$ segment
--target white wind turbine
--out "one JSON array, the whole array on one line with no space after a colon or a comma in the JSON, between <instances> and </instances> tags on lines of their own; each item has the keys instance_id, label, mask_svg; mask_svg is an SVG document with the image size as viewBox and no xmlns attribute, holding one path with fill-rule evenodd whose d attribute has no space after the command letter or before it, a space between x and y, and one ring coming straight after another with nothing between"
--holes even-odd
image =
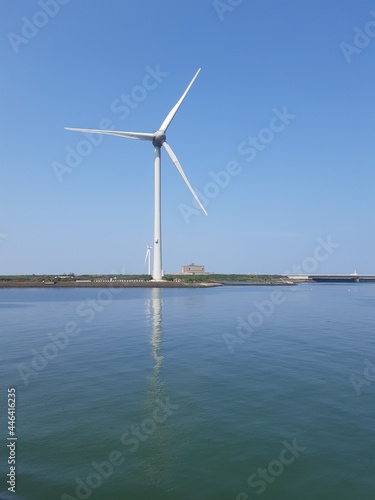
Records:
<instances>
[{"instance_id":1,"label":"white wind turbine","mask_svg":"<svg viewBox=\"0 0 375 500\"><path fill-rule=\"evenodd\" d=\"M151 141L154 147L154 244L153 273L153 280L158 281L162 280L161 232L161 147L163 146L199 205L205 214L207 215L206 211L189 182L184 172L180 163L170 146L166 141L166 132L171 122L199 73L201 69L200 67L181 97L169 113L157 131L153 133L148 133L128 132L105 130L97 130L65 127L69 130L90 133L113 135L133 139Z\"/></svg>"},{"instance_id":2,"label":"white wind turbine","mask_svg":"<svg viewBox=\"0 0 375 500\"><path fill-rule=\"evenodd\" d=\"M146 249L147 247L145 259L144 265L148 260L148 275L152 274L151 273L150 262L150 252L152 248L152 246L149 246L145 241L146 245Z\"/></svg>"}]
</instances>

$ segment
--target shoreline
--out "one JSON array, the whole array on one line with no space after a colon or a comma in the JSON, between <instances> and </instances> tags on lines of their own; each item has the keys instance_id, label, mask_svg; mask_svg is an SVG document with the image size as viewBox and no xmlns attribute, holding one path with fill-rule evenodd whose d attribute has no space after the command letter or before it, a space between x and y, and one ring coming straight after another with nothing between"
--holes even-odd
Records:
<instances>
[{"instance_id":1,"label":"shoreline","mask_svg":"<svg viewBox=\"0 0 375 500\"><path fill-rule=\"evenodd\" d=\"M82 283L72 282L69 283L65 282L50 283L36 282L26 282L0 281L0 288L86 288L209 288L227 286L294 286L297 284L289 281L287 282L279 282L275 281L265 282L236 282L238 283L230 282L211 282L189 283L165 281L155 282L151 281L137 282L86 282Z\"/></svg>"}]
</instances>

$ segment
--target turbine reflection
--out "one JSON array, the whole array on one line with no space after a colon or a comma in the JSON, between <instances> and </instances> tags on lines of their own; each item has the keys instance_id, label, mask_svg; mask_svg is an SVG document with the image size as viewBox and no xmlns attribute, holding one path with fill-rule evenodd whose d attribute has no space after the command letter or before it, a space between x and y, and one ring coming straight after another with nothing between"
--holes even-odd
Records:
<instances>
[{"instance_id":1,"label":"turbine reflection","mask_svg":"<svg viewBox=\"0 0 375 500\"><path fill-rule=\"evenodd\" d=\"M152 355L155 361L153 372L151 379L151 389L155 396L161 389L164 386L159 377L160 371L164 357L160 354L162 339L162 305L161 292L160 288L151 288L150 309L149 307L150 315L150 320L152 328L150 342L152 349Z\"/></svg>"},{"instance_id":2,"label":"turbine reflection","mask_svg":"<svg viewBox=\"0 0 375 500\"><path fill-rule=\"evenodd\" d=\"M152 372L148 379L149 383L145 404L146 408L146 413L151 416L159 401L166 401L167 395L165 383L161 375L161 370L164 358L161 353L163 336L162 315L162 289L153 287L150 291L150 297L146 302L146 316L151 328L150 339L151 353L153 360L153 365ZM142 457L143 469L147 478L147 482L151 485L158 486L163 482L163 475L171 466L170 446L171 440L171 433L169 429L168 421L164 422L156 422L152 433L142 448Z\"/></svg>"}]
</instances>

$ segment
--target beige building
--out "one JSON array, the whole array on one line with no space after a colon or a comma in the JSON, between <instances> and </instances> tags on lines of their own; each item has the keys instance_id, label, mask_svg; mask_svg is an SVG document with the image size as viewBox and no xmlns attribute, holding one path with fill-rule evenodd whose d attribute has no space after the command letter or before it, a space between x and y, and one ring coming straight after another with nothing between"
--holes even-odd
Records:
<instances>
[{"instance_id":1,"label":"beige building","mask_svg":"<svg viewBox=\"0 0 375 500\"><path fill-rule=\"evenodd\" d=\"M189 264L191 265L182 266L181 269L181 273L184 274L203 274L205 273L205 269L203 265L197 265L194 263Z\"/></svg>"}]
</instances>

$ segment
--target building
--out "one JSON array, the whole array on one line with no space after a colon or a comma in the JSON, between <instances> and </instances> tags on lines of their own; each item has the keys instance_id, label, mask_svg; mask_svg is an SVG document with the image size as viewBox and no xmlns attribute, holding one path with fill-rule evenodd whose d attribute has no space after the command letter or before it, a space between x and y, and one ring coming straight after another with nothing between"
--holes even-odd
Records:
<instances>
[{"instance_id":1,"label":"building","mask_svg":"<svg viewBox=\"0 0 375 500\"><path fill-rule=\"evenodd\" d=\"M195 263L191 263L191 264L184 266L181 267L181 274L188 274L192 275L197 274L205 274L205 269L203 265L196 265Z\"/></svg>"}]
</instances>

